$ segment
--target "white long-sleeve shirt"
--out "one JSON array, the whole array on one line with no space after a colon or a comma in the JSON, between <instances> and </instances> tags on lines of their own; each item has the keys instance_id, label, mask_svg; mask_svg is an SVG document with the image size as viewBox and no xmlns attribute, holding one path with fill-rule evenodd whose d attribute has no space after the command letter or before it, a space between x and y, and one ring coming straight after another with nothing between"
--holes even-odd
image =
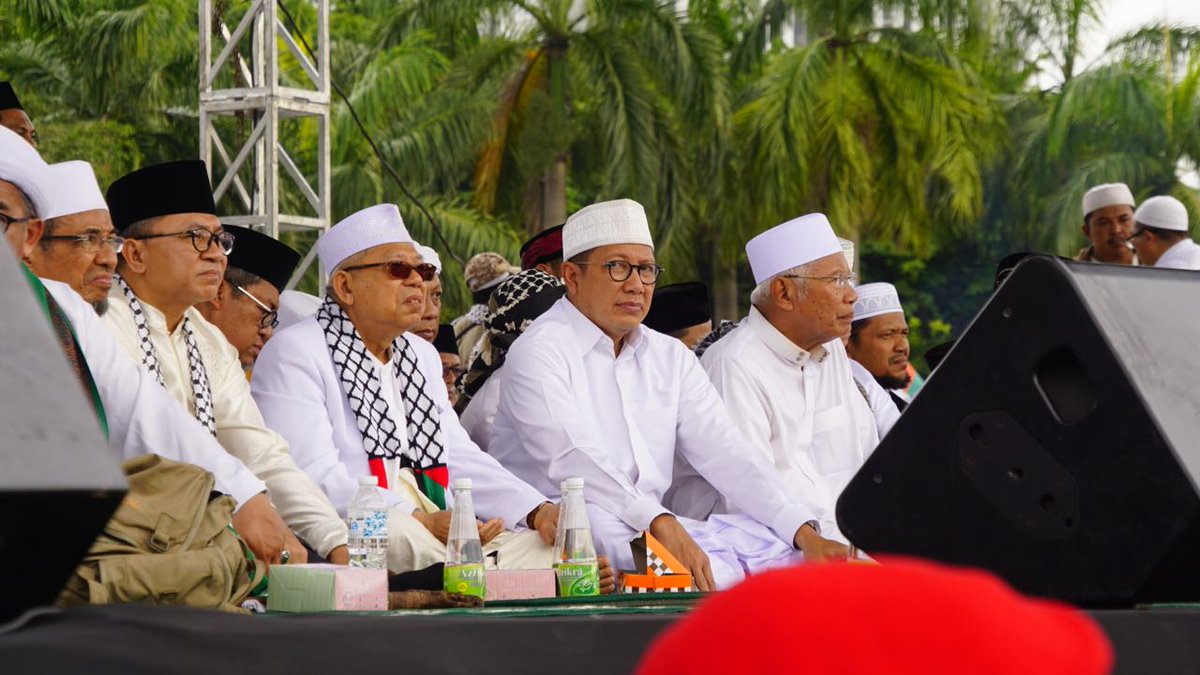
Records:
<instances>
[{"instance_id":1,"label":"white long-sleeve shirt","mask_svg":"<svg viewBox=\"0 0 1200 675\"><path fill-rule=\"evenodd\" d=\"M343 390L327 347L325 335L315 316L310 316L274 335L257 358L251 389L269 426L280 429L288 440L298 464L324 489L337 508L343 513L357 489L357 478L370 475L368 460L353 409ZM426 382L425 390L439 411L450 478L472 478L472 495L477 516L485 518L501 517L509 529L524 528L526 516L547 499L541 493L508 471L471 441L451 407L441 375L441 363L434 346L410 333L403 336L415 350ZM407 447L406 423L401 394L391 366L376 362L383 393L396 422L402 447ZM381 490L389 505L411 511L417 508L402 491L394 490ZM391 474L388 486L398 486Z\"/></svg>"},{"instance_id":2,"label":"white long-sleeve shirt","mask_svg":"<svg viewBox=\"0 0 1200 675\"><path fill-rule=\"evenodd\" d=\"M730 449L756 455L762 460L771 462L786 482L789 497L808 506L818 516L824 538L844 539L836 526L835 509L837 497L879 442L875 418L853 379L849 359L840 340L836 338L810 353L801 349L769 323L756 309L752 309L745 325L717 342L700 359L741 430L751 442Z\"/></svg>"},{"instance_id":3,"label":"white long-sleeve shirt","mask_svg":"<svg viewBox=\"0 0 1200 675\"><path fill-rule=\"evenodd\" d=\"M347 527L322 491L296 464L283 437L267 427L253 399L236 351L217 327L208 322L192 307L185 312L193 329L210 384L218 442L231 454L239 459L268 486L271 499L284 522L305 542L324 557L334 548L347 544ZM194 415L195 405L182 322L169 333L164 315L156 307L142 303L167 392ZM109 308L103 319L127 354L139 365L142 355L132 310L124 294L115 285L109 296Z\"/></svg>"},{"instance_id":4,"label":"white long-sleeve shirt","mask_svg":"<svg viewBox=\"0 0 1200 675\"><path fill-rule=\"evenodd\" d=\"M493 372L470 400L460 417L460 422L471 438L483 451L489 452L496 413L499 405L500 385L503 367Z\"/></svg>"},{"instance_id":5,"label":"white long-sleeve shirt","mask_svg":"<svg viewBox=\"0 0 1200 675\"><path fill-rule=\"evenodd\" d=\"M1175 244L1166 251L1162 255L1155 263L1155 267L1191 270L1200 270L1200 246L1193 240L1186 238Z\"/></svg>"},{"instance_id":6,"label":"white long-sleeve shirt","mask_svg":"<svg viewBox=\"0 0 1200 675\"><path fill-rule=\"evenodd\" d=\"M882 439L898 420L900 416L900 411L890 393L882 387L866 368L852 358L849 362L852 375L854 379L866 394L868 403L874 417L879 438Z\"/></svg>"},{"instance_id":7,"label":"white long-sleeve shirt","mask_svg":"<svg viewBox=\"0 0 1200 675\"><path fill-rule=\"evenodd\" d=\"M640 326L627 336L620 354L614 356L614 342L564 297L531 325L514 344L507 356L489 453L544 493L557 496L559 482L569 477L584 477L586 499L636 530L647 529L654 518L669 511L661 503L672 478L673 463L677 450L732 503L774 532L789 545L800 526L814 517L808 509L788 498L783 483L765 458L766 452L740 454L733 452L751 442L739 431L693 354L679 341Z\"/></svg>"},{"instance_id":8,"label":"white long-sleeve shirt","mask_svg":"<svg viewBox=\"0 0 1200 675\"><path fill-rule=\"evenodd\" d=\"M42 283L63 311L71 324L100 396L108 421L110 447L123 461L149 453L199 466L214 474L217 490L233 497L240 506L267 488L242 462L225 451L199 422L126 354L90 304L67 285L53 280L41 279Z\"/></svg>"}]
</instances>

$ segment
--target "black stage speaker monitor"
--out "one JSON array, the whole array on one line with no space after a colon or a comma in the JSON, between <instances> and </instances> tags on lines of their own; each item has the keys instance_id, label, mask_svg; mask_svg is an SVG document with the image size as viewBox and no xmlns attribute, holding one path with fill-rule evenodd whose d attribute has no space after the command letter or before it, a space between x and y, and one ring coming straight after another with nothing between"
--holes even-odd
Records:
<instances>
[{"instance_id":1,"label":"black stage speaker monitor","mask_svg":"<svg viewBox=\"0 0 1200 675\"><path fill-rule=\"evenodd\" d=\"M91 404L77 379L7 244L0 242L0 590L0 622L12 618L28 607L53 603L67 579L118 505L127 488L120 464L105 442Z\"/></svg>"},{"instance_id":2,"label":"black stage speaker monitor","mask_svg":"<svg viewBox=\"0 0 1200 675\"><path fill-rule=\"evenodd\" d=\"M1200 293L1200 273L1066 262L1046 256L1024 260L992 296L903 415L841 495L837 508L838 524L849 539L867 552L904 554L990 569L1024 592L1096 607L1159 601L1200 601Z\"/></svg>"}]
</instances>

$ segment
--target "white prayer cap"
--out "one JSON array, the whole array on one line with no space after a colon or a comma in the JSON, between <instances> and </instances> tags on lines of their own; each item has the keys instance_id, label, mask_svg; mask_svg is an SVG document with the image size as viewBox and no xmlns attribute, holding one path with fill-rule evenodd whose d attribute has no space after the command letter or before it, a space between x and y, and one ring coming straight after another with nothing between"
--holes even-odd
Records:
<instances>
[{"instance_id":1,"label":"white prayer cap","mask_svg":"<svg viewBox=\"0 0 1200 675\"><path fill-rule=\"evenodd\" d=\"M413 240L405 226L397 206L385 203L369 207L352 214L339 222L319 238L316 244L318 256L327 271L332 271L345 260L351 256L376 246L395 243L406 244L414 244Z\"/></svg>"},{"instance_id":2,"label":"white prayer cap","mask_svg":"<svg viewBox=\"0 0 1200 675\"><path fill-rule=\"evenodd\" d=\"M744 247L757 285L785 271L830 255L843 253L843 248L824 214L815 213L799 217L772 228L752 238Z\"/></svg>"},{"instance_id":3,"label":"white prayer cap","mask_svg":"<svg viewBox=\"0 0 1200 675\"><path fill-rule=\"evenodd\" d=\"M853 272L855 259L855 243L850 240L839 237L837 239L842 249L842 251L846 259L848 268Z\"/></svg>"},{"instance_id":4,"label":"white prayer cap","mask_svg":"<svg viewBox=\"0 0 1200 675\"><path fill-rule=\"evenodd\" d=\"M33 203L37 216L44 217L44 212L49 208L48 189L49 184L48 167L35 148L14 132L0 125L0 180L11 183L23 192Z\"/></svg>"},{"instance_id":5,"label":"white prayer cap","mask_svg":"<svg viewBox=\"0 0 1200 675\"><path fill-rule=\"evenodd\" d=\"M1187 210L1183 203L1171 196L1156 196L1148 199L1137 209L1134 215L1135 223L1145 226L1159 229L1186 232L1189 226Z\"/></svg>"},{"instance_id":6,"label":"white prayer cap","mask_svg":"<svg viewBox=\"0 0 1200 675\"><path fill-rule=\"evenodd\" d=\"M628 199L619 199L592 204L577 211L568 218L563 229L563 259L567 260L579 254L601 246L624 244L639 244L654 247L644 207L638 202Z\"/></svg>"},{"instance_id":7,"label":"white prayer cap","mask_svg":"<svg viewBox=\"0 0 1200 675\"><path fill-rule=\"evenodd\" d=\"M1135 201L1129 187L1123 183L1109 183L1095 186L1088 190L1083 198L1082 207L1084 217L1101 208L1117 205L1127 205L1131 207L1135 206Z\"/></svg>"},{"instance_id":8,"label":"white prayer cap","mask_svg":"<svg viewBox=\"0 0 1200 675\"><path fill-rule=\"evenodd\" d=\"M855 291L858 297L854 305L854 321L871 318L879 315L891 313L903 313L903 308L900 302L896 288L890 283L877 282L856 286Z\"/></svg>"},{"instance_id":9,"label":"white prayer cap","mask_svg":"<svg viewBox=\"0 0 1200 675\"><path fill-rule=\"evenodd\" d=\"M417 250L424 262L434 265L437 270L437 274L441 275L443 268L442 263L438 254L432 247L426 246L418 243L415 246Z\"/></svg>"},{"instance_id":10,"label":"white prayer cap","mask_svg":"<svg viewBox=\"0 0 1200 675\"><path fill-rule=\"evenodd\" d=\"M285 290L280 295L278 310L278 318L279 324L276 330L280 330L298 322L316 313L322 302L320 298L303 292L292 290Z\"/></svg>"},{"instance_id":11,"label":"white prayer cap","mask_svg":"<svg viewBox=\"0 0 1200 675\"><path fill-rule=\"evenodd\" d=\"M49 204L45 213L40 214L42 218L49 219L81 213L93 210L108 210L108 206L100 189L92 166L85 161L74 160L48 165L48 186Z\"/></svg>"}]
</instances>

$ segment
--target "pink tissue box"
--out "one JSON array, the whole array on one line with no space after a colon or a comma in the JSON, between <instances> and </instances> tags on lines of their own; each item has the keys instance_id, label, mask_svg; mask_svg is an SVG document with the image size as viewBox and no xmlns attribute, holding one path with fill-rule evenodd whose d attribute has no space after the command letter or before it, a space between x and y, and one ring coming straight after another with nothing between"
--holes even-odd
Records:
<instances>
[{"instance_id":1,"label":"pink tissue box","mask_svg":"<svg viewBox=\"0 0 1200 675\"><path fill-rule=\"evenodd\" d=\"M520 600L544 598L552 598L556 596L556 578L553 569L529 569L527 570L487 570L485 574L486 590L485 601Z\"/></svg>"},{"instance_id":2,"label":"pink tissue box","mask_svg":"<svg viewBox=\"0 0 1200 675\"><path fill-rule=\"evenodd\" d=\"M273 565L269 572L268 607L269 611L294 612L363 611L386 611L388 607L388 586L386 570L357 568L328 564Z\"/></svg>"}]
</instances>

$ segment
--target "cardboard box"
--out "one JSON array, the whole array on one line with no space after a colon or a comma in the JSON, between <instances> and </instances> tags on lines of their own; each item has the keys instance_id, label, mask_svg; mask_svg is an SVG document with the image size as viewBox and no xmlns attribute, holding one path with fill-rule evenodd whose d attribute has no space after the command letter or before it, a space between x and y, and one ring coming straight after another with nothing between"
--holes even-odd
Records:
<instances>
[{"instance_id":1,"label":"cardboard box","mask_svg":"<svg viewBox=\"0 0 1200 675\"><path fill-rule=\"evenodd\" d=\"M388 607L388 586L386 570L357 568L328 564L274 565L269 571L268 610L286 612L371 611L386 611Z\"/></svg>"},{"instance_id":2,"label":"cardboard box","mask_svg":"<svg viewBox=\"0 0 1200 675\"><path fill-rule=\"evenodd\" d=\"M486 587L485 601L520 600L556 597L556 578L553 569L503 570L489 570L485 571Z\"/></svg>"}]
</instances>

